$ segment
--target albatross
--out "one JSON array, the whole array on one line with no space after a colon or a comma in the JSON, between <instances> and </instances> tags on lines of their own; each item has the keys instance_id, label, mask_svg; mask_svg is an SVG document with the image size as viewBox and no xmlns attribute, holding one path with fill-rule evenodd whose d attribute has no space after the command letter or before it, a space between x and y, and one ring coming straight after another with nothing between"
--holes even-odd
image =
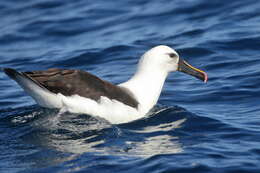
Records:
<instances>
[{"instance_id":1,"label":"albatross","mask_svg":"<svg viewBox=\"0 0 260 173\"><path fill-rule=\"evenodd\" d=\"M160 45L153 48L144 53L140 59L136 71L132 77L127 81L118 85L113 84L85 71L80 70L62 69L54 68L42 71L19 72L11 68L4 68L4 72L11 78L17 82L40 106L48 108L57 108L63 111L67 111L72 113L85 114L103 118L113 124L125 123L144 117L153 107L157 102L168 74L172 72L180 71L193 76L207 83L208 78L207 73L192 66L182 59L174 49L164 45Z\"/></svg>"}]
</instances>

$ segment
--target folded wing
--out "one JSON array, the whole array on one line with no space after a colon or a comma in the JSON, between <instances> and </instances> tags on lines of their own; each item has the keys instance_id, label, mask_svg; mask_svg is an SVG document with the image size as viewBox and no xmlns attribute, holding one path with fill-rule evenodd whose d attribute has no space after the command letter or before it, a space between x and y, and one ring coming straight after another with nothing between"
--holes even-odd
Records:
<instances>
[{"instance_id":1,"label":"folded wing","mask_svg":"<svg viewBox=\"0 0 260 173\"><path fill-rule=\"evenodd\" d=\"M75 70L59 69L55 68L44 71L38 71L22 72L20 73L12 69L8 68L4 70L7 75L15 80L15 72L31 80L38 85L54 93L60 93L66 96L78 95L84 97L92 99L98 101L100 98L102 96L119 101L129 106L137 108L138 103L132 95L127 89L114 85L109 82L103 80L87 72L79 70Z\"/></svg>"}]
</instances>

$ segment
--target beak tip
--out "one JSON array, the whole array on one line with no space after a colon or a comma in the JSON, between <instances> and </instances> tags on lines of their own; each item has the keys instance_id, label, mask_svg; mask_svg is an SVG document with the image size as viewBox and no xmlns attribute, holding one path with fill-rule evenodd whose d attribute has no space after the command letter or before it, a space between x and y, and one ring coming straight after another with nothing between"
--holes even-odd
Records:
<instances>
[{"instance_id":1,"label":"beak tip","mask_svg":"<svg viewBox=\"0 0 260 173\"><path fill-rule=\"evenodd\" d=\"M206 72L203 72L204 76L204 83L207 83L208 79L208 76Z\"/></svg>"}]
</instances>

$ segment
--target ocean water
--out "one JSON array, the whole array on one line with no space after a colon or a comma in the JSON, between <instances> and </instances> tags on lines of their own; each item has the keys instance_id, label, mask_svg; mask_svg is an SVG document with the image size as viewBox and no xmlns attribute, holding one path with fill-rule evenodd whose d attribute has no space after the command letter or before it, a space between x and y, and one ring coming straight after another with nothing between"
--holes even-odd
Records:
<instances>
[{"instance_id":1,"label":"ocean water","mask_svg":"<svg viewBox=\"0 0 260 173\"><path fill-rule=\"evenodd\" d=\"M210 78L207 84L184 74L176 72L168 77L159 101L151 116L127 124L114 125L87 115L79 115L67 113L61 117L57 116L58 111L39 107L16 83L0 71L0 172L98 172L102 173L111 172L172 172L246 173L260 173L260 58L259 52L260 38L260 1L254 0L233 1L215 0L210 1L198 0L172 0L106 1L98 0L93 2L81 0L74 1L62 0L38 0L14 1L2 0L0 4L0 67L11 67L23 71L52 68L75 68L85 70L116 84L128 79L134 72L140 56L147 50L156 45L165 44L176 49L182 57L195 66L207 72Z\"/></svg>"}]
</instances>

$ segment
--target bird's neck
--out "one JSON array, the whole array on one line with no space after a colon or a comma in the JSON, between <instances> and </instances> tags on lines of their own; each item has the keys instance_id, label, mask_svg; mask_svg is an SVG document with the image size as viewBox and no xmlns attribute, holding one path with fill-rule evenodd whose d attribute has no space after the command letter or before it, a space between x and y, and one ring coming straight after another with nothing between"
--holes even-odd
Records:
<instances>
[{"instance_id":1,"label":"bird's neck","mask_svg":"<svg viewBox=\"0 0 260 173\"><path fill-rule=\"evenodd\" d=\"M128 89L132 92L135 98L139 103L138 107L139 111L145 114L156 104L158 100L168 73L164 71L156 70L152 69L146 70L147 69L143 69L141 70L137 70L137 71L131 79L119 85Z\"/></svg>"}]
</instances>

